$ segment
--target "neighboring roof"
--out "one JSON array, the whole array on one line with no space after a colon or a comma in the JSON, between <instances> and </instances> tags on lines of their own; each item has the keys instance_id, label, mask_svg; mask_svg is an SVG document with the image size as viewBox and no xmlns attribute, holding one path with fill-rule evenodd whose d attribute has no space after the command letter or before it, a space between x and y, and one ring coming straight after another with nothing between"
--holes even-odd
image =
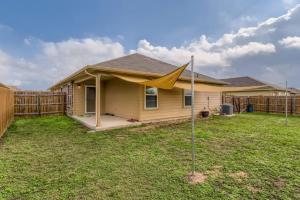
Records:
<instances>
[{"instance_id":1,"label":"neighboring roof","mask_svg":"<svg viewBox=\"0 0 300 200\"><path fill-rule=\"evenodd\" d=\"M263 82L262 82L250 77L246 76L244 77L239 77L224 79L220 79L222 80L228 83L229 83L228 87L239 87L256 86L264 86L267 84Z\"/></svg>"},{"instance_id":2,"label":"neighboring roof","mask_svg":"<svg viewBox=\"0 0 300 200\"><path fill-rule=\"evenodd\" d=\"M14 91L18 91L20 89L16 86L12 85L8 85L7 87L12 90Z\"/></svg>"},{"instance_id":3,"label":"neighboring roof","mask_svg":"<svg viewBox=\"0 0 300 200\"><path fill-rule=\"evenodd\" d=\"M294 88L289 88L289 91L295 94L300 95L300 89Z\"/></svg>"},{"instance_id":4,"label":"neighboring roof","mask_svg":"<svg viewBox=\"0 0 300 200\"><path fill-rule=\"evenodd\" d=\"M7 88L9 89L7 86L1 83L0 82L0 87Z\"/></svg>"},{"instance_id":5,"label":"neighboring roof","mask_svg":"<svg viewBox=\"0 0 300 200\"><path fill-rule=\"evenodd\" d=\"M244 87L257 86L271 87L271 89L283 91L285 90L285 88L269 83L262 81L256 79L251 77L246 76L244 77L236 77L232 78L222 79L221 80L226 82L230 84L226 86L233 87Z\"/></svg>"},{"instance_id":6,"label":"neighboring roof","mask_svg":"<svg viewBox=\"0 0 300 200\"><path fill-rule=\"evenodd\" d=\"M171 72L179 67L156 59L152 58L136 53L110 60L96 64L87 66L78 71L51 87L52 88L56 87L71 80L77 75L85 70L89 69L107 72L122 73L153 77L157 76L161 76ZM228 83L222 81L199 73L195 73L195 81L203 82L208 83L224 85ZM182 73L180 78L187 79L191 79L191 73L188 69ZM185 65L186 60L181 62Z\"/></svg>"}]
</instances>

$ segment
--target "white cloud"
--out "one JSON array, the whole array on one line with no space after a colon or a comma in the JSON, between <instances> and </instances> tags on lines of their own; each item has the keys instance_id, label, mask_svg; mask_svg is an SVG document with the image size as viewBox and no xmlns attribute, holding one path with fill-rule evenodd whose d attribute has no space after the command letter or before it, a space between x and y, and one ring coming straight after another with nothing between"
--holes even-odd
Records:
<instances>
[{"instance_id":1,"label":"white cloud","mask_svg":"<svg viewBox=\"0 0 300 200\"><path fill-rule=\"evenodd\" d=\"M33 57L30 61L22 58L14 58L8 54L0 50L0 80L8 84L15 85L22 85L22 87L29 87L39 89L44 89L73 72L88 64L92 64L124 55L124 48L120 43L114 42L106 38L87 38L83 39L71 39L59 42L46 42L39 40L28 40L27 43L32 45L32 42L37 42L40 48L40 52Z\"/></svg>"},{"instance_id":2,"label":"white cloud","mask_svg":"<svg viewBox=\"0 0 300 200\"><path fill-rule=\"evenodd\" d=\"M24 42L27 46L30 46L31 44L31 39L30 38L26 38L25 37Z\"/></svg>"},{"instance_id":3,"label":"white cloud","mask_svg":"<svg viewBox=\"0 0 300 200\"><path fill-rule=\"evenodd\" d=\"M276 52L274 44L264 44L255 42L251 42L247 44L239 46L239 45L229 48L219 48L214 50L212 49L213 45L206 40L205 36L202 36L200 40L191 43L187 46L183 46L178 48L176 47L169 48L160 46L154 46L150 44L147 40L140 40L137 50L133 50L130 52L138 52L150 56L162 59L175 64L181 64L186 61L191 55L195 55L195 64L201 66L218 66L222 67L230 65L232 60L238 58L245 56L249 56L259 54L267 53L267 54Z\"/></svg>"},{"instance_id":4,"label":"white cloud","mask_svg":"<svg viewBox=\"0 0 300 200\"><path fill-rule=\"evenodd\" d=\"M289 37L291 36L284 38L278 42L286 48L291 48L300 49L300 37Z\"/></svg>"},{"instance_id":5,"label":"white cloud","mask_svg":"<svg viewBox=\"0 0 300 200\"><path fill-rule=\"evenodd\" d=\"M266 54L273 53L276 51L274 45L270 43L265 44L256 42L251 42L247 44L240 46L234 46L236 47L226 49L222 52L224 59L230 59L239 58L245 56L249 56L259 54Z\"/></svg>"},{"instance_id":6,"label":"white cloud","mask_svg":"<svg viewBox=\"0 0 300 200\"><path fill-rule=\"evenodd\" d=\"M37 57L38 63L43 63L43 65L47 66L53 70L61 72L60 78L61 78L82 67L89 64L93 64L109 59L117 57L124 55L124 49L122 45L117 42L113 42L106 38L87 38L83 39L71 39L55 43L53 42L41 42L42 49L42 53Z\"/></svg>"},{"instance_id":7,"label":"white cloud","mask_svg":"<svg viewBox=\"0 0 300 200\"><path fill-rule=\"evenodd\" d=\"M4 24L0 24L0 31L12 31L13 29L13 28L9 26Z\"/></svg>"},{"instance_id":8,"label":"white cloud","mask_svg":"<svg viewBox=\"0 0 300 200\"><path fill-rule=\"evenodd\" d=\"M290 8L296 4L298 2L299 4L299 1L297 0L282 0L282 2L286 8Z\"/></svg>"},{"instance_id":9,"label":"white cloud","mask_svg":"<svg viewBox=\"0 0 300 200\"><path fill-rule=\"evenodd\" d=\"M15 58L11 56L4 52L4 51L0 50L0 72L1 70L0 76L0 80L9 85L14 85L19 86L23 83L30 82L36 78L35 75L37 74L33 71L37 70L37 68L34 63L29 62L24 59L20 58Z\"/></svg>"},{"instance_id":10,"label":"white cloud","mask_svg":"<svg viewBox=\"0 0 300 200\"><path fill-rule=\"evenodd\" d=\"M243 21L250 22L257 21L257 18L253 16L244 16L240 17L240 20Z\"/></svg>"}]
</instances>

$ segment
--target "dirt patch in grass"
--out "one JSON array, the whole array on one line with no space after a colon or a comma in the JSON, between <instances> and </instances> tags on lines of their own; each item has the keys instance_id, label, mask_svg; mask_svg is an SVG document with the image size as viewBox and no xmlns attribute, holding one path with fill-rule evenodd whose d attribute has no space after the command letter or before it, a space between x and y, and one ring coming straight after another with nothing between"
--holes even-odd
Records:
<instances>
[{"instance_id":1,"label":"dirt patch in grass","mask_svg":"<svg viewBox=\"0 0 300 200\"><path fill-rule=\"evenodd\" d=\"M229 176L233 178L238 181L241 181L248 178L249 177L247 173L242 171L238 171L240 172L231 173Z\"/></svg>"},{"instance_id":2,"label":"dirt patch in grass","mask_svg":"<svg viewBox=\"0 0 300 200\"><path fill-rule=\"evenodd\" d=\"M190 173L188 176L188 180L190 184L194 185L204 183L207 178L208 178L204 173L196 172L194 174Z\"/></svg>"},{"instance_id":3,"label":"dirt patch in grass","mask_svg":"<svg viewBox=\"0 0 300 200\"><path fill-rule=\"evenodd\" d=\"M207 176L214 178L220 176L222 174L223 166L215 165L217 166L213 166L212 169L205 172L205 175L209 175Z\"/></svg>"},{"instance_id":4,"label":"dirt patch in grass","mask_svg":"<svg viewBox=\"0 0 300 200\"><path fill-rule=\"evenodd\" d=\"M277 188L283 188L286 184L286 180L285 180L281 178L276 179L278 180L273 181L273 185Z\"/></svg>"},{"instance_id":5,"label":"dirt patch in grass","mask_svg":"<svg viewBox=\"0 0 300 200\"><path fill-rule=\"evenodd\" d=\"M250 192L255 193L259 192L260 190L260 189L254 186L249 185L249 186L246 187Z\"/></svg>"}]
</instances>

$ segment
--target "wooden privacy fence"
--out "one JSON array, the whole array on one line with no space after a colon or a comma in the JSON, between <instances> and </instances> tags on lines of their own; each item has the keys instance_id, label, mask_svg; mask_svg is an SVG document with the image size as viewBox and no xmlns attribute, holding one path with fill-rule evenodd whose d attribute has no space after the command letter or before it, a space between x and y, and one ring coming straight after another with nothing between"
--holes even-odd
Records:
<instances>
[{"instance_id":1,"label":"wooden privacy fence","mask_svg":"<svg viewBox=\"0 0 300 200\"><path fill-rule=\"evenodd\" d=\"M1 84L0 85L0 137L2 136L10 124L13 120L14 114L14 103L13 105L14 94L12 90Z\"/></svg>"},{"instance_id":2,"label":"wooden privacy fence","mask_svg":"<svg viewBox=\"0 0 300 200\"><path fill-rule=\"evenodd\" d=\"M233 104L234 110L234 112L242 112L246 111L248 103L253 105L253 111L256 112L278 113L285 113L286 105L286 97L284 96L253 96L249 97L237 96L223 96L223 103L228 103ZM288 104L287 102L288 110L288 114L300 114L300 96L288 96Z\"/></svg>"},{"instance_id":3,"label":"wooden privacy fence","mask_svg":"<svg viewBox=\"0 0 300 200\"><path fill-rule=\"evenodd\" d=\"M51 92L31 91L16 91L14 94L15 98L14 100L14 104L15 116L27 116L42 115L59 114L63 114L65 113L66 103L66 97L65 93L61 92Z\"/></svg>"}]
</instances>

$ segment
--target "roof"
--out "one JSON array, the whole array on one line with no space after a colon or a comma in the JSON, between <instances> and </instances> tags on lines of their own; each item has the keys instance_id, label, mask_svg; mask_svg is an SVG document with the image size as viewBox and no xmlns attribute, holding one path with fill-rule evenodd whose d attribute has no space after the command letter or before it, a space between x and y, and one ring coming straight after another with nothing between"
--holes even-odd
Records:
<instances>
[{"instance_id":1,"label":"roof","mask_svg":"<svg viewBox=\"0 0 300 200\"><path fill-rule=\"evenodd\" d=\"M285 88L278 86L274 84L269 83L262 81L256 79L251 77L246 76L244 77L236 77L232 78L222 79L221 80L226 82L230 84L226 86L233 87L243 87L256 86L260 86L271 87L271 89L276 90L284 91L285 89Z\"/></svg>"},{"instance_id":2,"label":"roof","mask_svg":"<svg viewBox=\"0 0 300 200\"><path fill-rule=\"evenodd\" d=\"M162 75L164 75L178 68L179 67L162 61L160 60L145 56L141 54L135 53L136 54L131 54L126 56L103 62L102 62L91 66L93 67L101 69L102 67L106 67L123 70L133 70L137 72L146 73L154 73ZM224 82L219 80L202 74L196 73L195 74L195 79L216 83L225 84ZM191 78L191 74L190 70L186 70L182 73L181 77Z\"/></svg>"},{"instance_id":3,"label":"roof","mask_svg":"<svg viewBox=\"0 0 300 200\"><path fill-rule=\"evenodd\" d=\"M220 79L222 80L228 83L229 83L228 87L240 87L257 86L264 86L267 84L265 83L250 77L246 76L244 77L239 77L224 79Z\"/></svg>"},{"instance_id":4,"label":"roof","mask_svg":"<svg viewBox=\"0 0 300 200\"><path fill-rule=\"evenodd\" d=\"M294 88L289 88L289 91L295 94L300 95L300 89Z\"/></svg>"},{"instance_id":5,"label":"roof","mask_svg":"<svg viewBox=\"0 0 300 200\"><path fill-rule=\"evenodd\" d=\"M114 59L102 62L97 64L89 65L76 72L58 83L51 87L52 88L72 80L80 73L88 69L114 73L124 73L145 76L154 77L158 77L169 73L177 69L179 67L174 65L164 62L160 60L149 57L136 53ZM228 83L202 74L195 73L195 81L214 84L219 84L224 85ZM182 74L180 78L185 79L189 79L189 81L191 77L191 73L189 70L185 70ZM181 64L185 64L186 60Z\"/></svg>"},{"instance_id":6,"label":"roof","mask_svg":"<svg viewBox=\"0 0 300 200\"><path fill-rule=\"evenodd\" d=\"M7 85L8 88L14 91L16 91L20 90L17 86L11 85Z\"/></svg>"},{"instance_id":7,"label":"roof","mask_svg":"<svg viewBox=\"0 0 300 200\"><path fill-rule=\"evenodd\" d=\"M6 88L10 89L8 87L0 82L0 87Z\"/></svg>"}]
</instances>

